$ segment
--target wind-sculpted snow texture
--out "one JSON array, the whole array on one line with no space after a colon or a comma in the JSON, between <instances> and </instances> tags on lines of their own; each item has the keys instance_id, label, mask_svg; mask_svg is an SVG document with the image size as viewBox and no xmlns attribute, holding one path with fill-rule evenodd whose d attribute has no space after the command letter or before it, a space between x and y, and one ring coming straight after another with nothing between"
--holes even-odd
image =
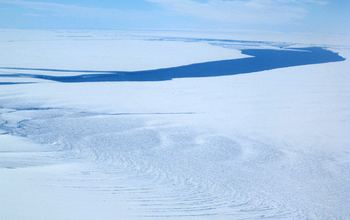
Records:
<instances>
[{"instance_id":1,"label":"wind-sculpted snow texture","mask_svg":"<svg viewBox=\"0 0 350 220\"><path fill-rule=\"evenodd\" d=\"M350 219L350 183L349 117L350 77L345 72L350 65L345 55L350 54L348 49L343 49L341 54L317 47L304 48L244 49L242 53L253 57L208 62L144 71L95 71L71 70L59 69L12 67L0 68L0 103L0 219L201 219Z\"/></svg>"},{"instance_id":2,"label":"wind-sculpted snow texture","mask_svg":"<svg viewBox=\"0 0 350 220\"><path fill-rule=\"evenodd\" d=\"M92 71L62 70L56 69L41 69L19 68L19 70L34 70L60 72L82 72L87 73L91 72L93 74L87 74L75 76L65 76L65 77L42 75L31 75L21 74L16 76L24 77L31 77L40 79L51 80L59 82L93 82L116 81L157 81L170 80L176 78L201 77L206 77L221 76L241 74L294 66L302 65L323 63L340 61L344 61L345 59L337 54L330 51L317 47L312 47L308 48L298 48L298 50L292 48L288 50L256 49L248 49L242 50L243 54L252 56L254 57L248 58L209 62L177 67L153 70L130 72L125 72L111 71L105 72L99 71L96 73ZM16 68L7 67L3 67L0 69L9 69L16 70ZM14 73L10 75L1 75L4 76L15 76Z\"/></svg>"}]
</instances>

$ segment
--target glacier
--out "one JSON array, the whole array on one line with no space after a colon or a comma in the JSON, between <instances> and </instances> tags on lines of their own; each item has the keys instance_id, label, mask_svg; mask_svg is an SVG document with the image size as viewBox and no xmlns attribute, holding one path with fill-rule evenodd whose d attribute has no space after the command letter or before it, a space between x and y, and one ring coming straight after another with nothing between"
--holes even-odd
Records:
<instances>
[{"instance_id":1,"label":"glacier","mask_svg":"<svg viewBox=\"0 0 350 220\"><path fill-rule=\"evenodd\" d=\"M350 139L349 106L350 88L349 64L350 47L346 45L295 43L252 40L247 41L213 37L163 37L168 33L121 33L93 31L89 32L56 31L3 30L0 47L3 51L0 72L0 172L2 177L0 181L1 218L6 219L346 219L350 217ZM171 77L165 80L83 80L68 83L53 79L86 78L86 71L103 74L157 71L179 67L184 68L202 63L219 63L223 60L251 59L256 54L241 54L241 50L292 52L293 56L302 53L311 53L299 48L325 48L335 56L335 60L261 69L244 74L226 74L191 77ZM89 34L89 38L74 38L75 35ZM214 69L205 68L209 73Z\"/></svg>"}]
</instances>

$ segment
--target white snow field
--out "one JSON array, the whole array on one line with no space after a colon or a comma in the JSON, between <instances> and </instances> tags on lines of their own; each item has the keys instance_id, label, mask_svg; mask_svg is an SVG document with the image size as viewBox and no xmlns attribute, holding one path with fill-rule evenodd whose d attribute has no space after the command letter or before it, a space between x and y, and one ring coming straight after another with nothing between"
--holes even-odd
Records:
<instances>
[{"instance_id":1,"label":"white snow field","mask_svg":"<svg viewBox=\"0 0 350 220\"><path fill-rule=\"evenodd\" d=\"M4 29L0 31L0 136L0 219L193 219L350 219L350 43L345 41L333 41L331 37L319 42L297 38L267 40L265 35L245 35L249 41L244 41L244 36L227 33L223 35L211 33L104 31L49 31ZM35 75L57 76L80 75L84 71L124 71L147 70L220 60L246 58L238 49L253 48L268 48L277 49L300 46L315 46L324 47L344 57L345 61L289 67L229 76L186 78L159 81L63 83L31 77Z\"/></svg>"}]
</instances>

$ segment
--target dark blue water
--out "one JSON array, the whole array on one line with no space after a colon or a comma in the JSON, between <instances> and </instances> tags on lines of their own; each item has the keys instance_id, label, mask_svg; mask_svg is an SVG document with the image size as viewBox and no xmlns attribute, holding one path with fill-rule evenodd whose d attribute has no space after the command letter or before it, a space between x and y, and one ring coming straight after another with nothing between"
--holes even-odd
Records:
<instances>
[{"instance_id":1,"label":"dark blue water","mask_svg":"<svg viewBox=\"0 0 350 220\"><path fill-rule=\"evenodd\" d=\"M16 68L3 67L2 69L39 70L61 72L80 72L85 74L74 76L56 76L42 75L20 74L15 75L11 74L5 75L0 75L4 77L12 77L16 76L21 77L29 77L67 83L88 82L123 81L160 81L169 80L177 78L208 77L223 76L241 74L294 66L325 63L330 62L344 61L345 59L334 52L318 47L309 47L307 48L296 48L296 50L251 49L242 50L242 54L253 56L253 57L238 59L217 61L201 63L183 66L143 71L136 71L132 72L122 71L78 71L74 70L44 69Z\"/></svg>"}]
</instances>

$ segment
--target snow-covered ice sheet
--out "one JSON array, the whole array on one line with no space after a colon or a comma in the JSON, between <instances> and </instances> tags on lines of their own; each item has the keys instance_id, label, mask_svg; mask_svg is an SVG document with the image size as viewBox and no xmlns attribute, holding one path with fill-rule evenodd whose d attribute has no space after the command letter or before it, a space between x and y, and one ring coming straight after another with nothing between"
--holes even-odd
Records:
<instances>
[{"instance_id":1,"label":"snow-covered ice sheet","mask_svg":"<svg viewBox=\"0 0 350 220\"><path fill-rule=\"evenodd\" d=\"M200 78L186 78L160 82L104 82L62 83L33 79L34 83L0 85L0 176L1 219L234 219L346 219L350 217L350 103L350 61L347 61L292 67L240 75ZM131 45L138 45L139 55L148 59L149 46L161 48L155 56L154 66L145 64L133 67L136 62L129 59L133 53L129 51L123 67L111 66L103 70L147 69L224 59L242 58L235 45L215 45L210 41L192 41L181 39L168 41L125 34L117 40L108 33L94 45L106 49L109 40L126 42L124 51ZM50 44L44 41L57 38L57 33L46 32L40 37L34 34L30 35L19 53L33 51L35 45L43 48ZM71 33L62 31L58 36L65 41L63 45L90 44L96 33L80 33L71 38ZM63 60L39 63L36 59L34 68L82 69L84 62L76 68ZM350 50L346 44L329 48L345 58L350 57ZM3 66L30 68L29 63L8 59ZM252 47L276 47L281 44L256 41ZM5 82L29 82L28 78L4 78L0 78ZM8 48L10 54L15 54L10 41L1 41L1 47ZM35 70L2 70L3 74L34 72ZM100 53L95 60L98 70L105 61ZM91 53L85 54L77 49L81 60L88 60ZM167 53L175 47L179 49L174 54L181 54L179 59ZM36 74L55 75L61 72L41 71ZM109 51L107 56L117 58L121 57ZM33 45L30 37L37 39Z\"/></svg>"},{"instance_id":2,"label":"snow-covered ice sheet","mask_svg":"<svg viewBox=\"0 0 350 220\"><path fill-rule=\"evenodd\" d=\"M52 31L32 31L20 32L7 30L0 34L0 50L5 52L0 54L1 67L12 67L73 70L92 70L127 71L144 70L168 67L210 61L248 57L235 50L228 50L221 47L212 47L211 45L201 42L186 43L175 41L157 41L148 38L142 39L131 37L127 37L122 33L102 33L96 32L88 33L74 34L65 33L65 35Z\"/></svg>"}]
</instances>

